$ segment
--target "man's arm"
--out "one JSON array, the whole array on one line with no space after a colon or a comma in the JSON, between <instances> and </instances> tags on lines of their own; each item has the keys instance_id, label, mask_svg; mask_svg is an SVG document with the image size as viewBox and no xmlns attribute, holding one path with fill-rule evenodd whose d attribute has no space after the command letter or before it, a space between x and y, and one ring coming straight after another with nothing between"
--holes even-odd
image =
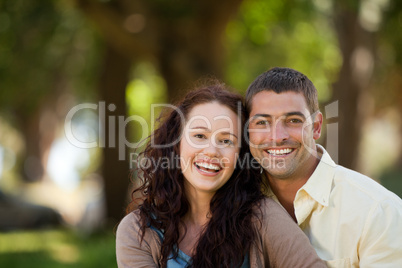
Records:
<instances>
[{"instance_id":1,"label":"man's arm","mask_svg":"<svg viewBox=\"0 0 402 268\"><path fill-rule=\"evenodd\" d=\"M359 249L360 267L364 268L369 267L376 267L380 268L393 267L402 267L402 201L394 199L387 199L380 203L370 211L363 232Z\"/></svg>"}]
</instances>

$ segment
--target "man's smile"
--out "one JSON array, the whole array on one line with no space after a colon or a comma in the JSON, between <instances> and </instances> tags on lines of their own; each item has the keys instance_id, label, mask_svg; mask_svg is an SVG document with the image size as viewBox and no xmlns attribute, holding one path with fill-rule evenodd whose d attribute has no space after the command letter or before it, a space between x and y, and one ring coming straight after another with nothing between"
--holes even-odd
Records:
<instances>
[{"instance_id":1,"label":"man's smile","mask_svg":"<svg viewBox=\"0 0 402 268\"><path fill-rule=\"evenodd\" d=\"M275 156L283 156L287 155L291 153L296 149L293 148L279 148L275 149L269 149L264 151L266 152L270 155Z\"/></svg>"}]
</instances>

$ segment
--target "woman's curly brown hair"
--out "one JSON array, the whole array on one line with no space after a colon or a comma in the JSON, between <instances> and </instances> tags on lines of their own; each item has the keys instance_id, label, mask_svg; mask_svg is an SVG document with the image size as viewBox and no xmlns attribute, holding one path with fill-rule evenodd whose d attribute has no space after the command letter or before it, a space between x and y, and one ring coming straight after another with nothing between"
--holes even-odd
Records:
<instances>
[{"instance_id":1,"label":"woman's curly brown hair","mask_svg":"<svg viewBox=\"0 0 402 268\"><path fill-rule=\"evenodd\" d=\"M136 207L140 208L142 238L146 228L152 226L164 232L164 239L161 246L161 255L160 266L166 267L168 258L171 253L175 259L178 254L178 245L180 237L179 226L185 227L181 219L189 210L189 204L184 191L183 176L179 165L180 139L186 117L194 106L211 102L217 102L228 107L240 117L242 127L247 117L242 101L242 97L227 90L226 86L222 84L216 84L196 89L187 94L174 110L161 119L158 128L154 130L145 149L140 155L144 164L137 168L137 175L141 181L141 186L134 190L132 194L132 201L128 207L127 213L131 212L136 206L138 199L142 203ZM217 191L210 202L210 219L201 236L196 246L195 253L192 257L192 267L240 267L249 251L252 244L256 237L256 231L251 227L254 214L255 205L263 198L261 178L252 167L251 163L253 159L246 144L244 134L242 140L238 162L233 174L226 184ZM172 164L168 167L159 165L158 159L170 159ZM141 194L140 198L134 198L137 193Z\"/></svg>"}]
</instances>

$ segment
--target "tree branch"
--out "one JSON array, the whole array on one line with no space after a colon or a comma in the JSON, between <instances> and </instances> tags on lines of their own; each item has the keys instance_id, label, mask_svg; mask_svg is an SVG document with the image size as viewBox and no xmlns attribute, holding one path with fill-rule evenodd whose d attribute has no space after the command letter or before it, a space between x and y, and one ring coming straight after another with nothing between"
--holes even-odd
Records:
<instances>
[{"instance_id":1,"label":"tree branch","mask_svg":"<svg viewBox=\"0 0 402 268\"><path fill-rule=\"evenodd\" d=\"M106 41L118 52L123 55L127 55L131 58L135 59L142 58L148 58L155 54L157 49L154 45L155 43L150 41L146 42L149 38L143 33L138 33L134 34L127 31L124 27L124 14L120 14L110 6L99 1L89 0L75 0L76 6L85 13L87 17L95 23Z\"/></svg>"}]
</instances>

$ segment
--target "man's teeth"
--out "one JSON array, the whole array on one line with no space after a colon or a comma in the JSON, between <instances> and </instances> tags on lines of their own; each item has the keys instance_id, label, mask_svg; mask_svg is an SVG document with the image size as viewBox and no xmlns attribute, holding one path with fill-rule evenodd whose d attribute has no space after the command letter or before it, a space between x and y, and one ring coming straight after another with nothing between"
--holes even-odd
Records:
<instances>
[{"instance_id":1,"label":"man's teeth","mask_svg":"<svg viewBox=\"0 0 402 268\"><path fill-rule=\"evenodd\" d=\"M269 154L274 155L282 155L287 154L293 151L291 150L293 149L286 148L288 149L271 149L267 150Z\"/></svg>"},{"instance_id":2,"label":"man's teeth","mask_svg":"<svg viewBox=\"0 0 402 268\"><path fill-rule=\"evenodd\" d=\"M202 167L208 169L219 170L221 169L218 165L210 164L203 162L199 163L197 163L197 166Z\"/></svg>"}]
</instances>

